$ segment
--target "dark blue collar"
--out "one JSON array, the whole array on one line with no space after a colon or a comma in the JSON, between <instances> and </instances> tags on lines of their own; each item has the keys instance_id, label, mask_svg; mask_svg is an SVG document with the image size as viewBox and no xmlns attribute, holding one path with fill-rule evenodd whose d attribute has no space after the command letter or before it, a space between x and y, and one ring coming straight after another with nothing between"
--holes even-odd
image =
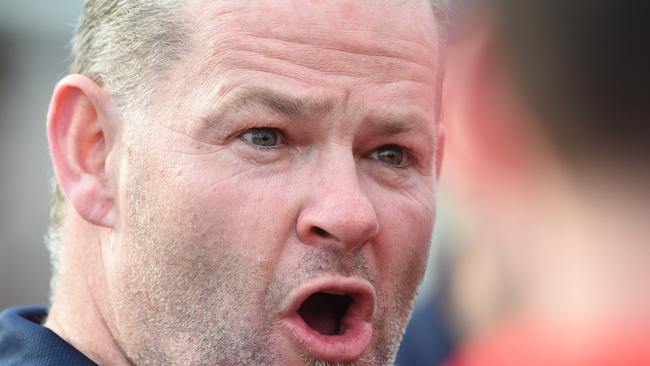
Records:
<instances>
[{"instance_id":1,"label":"dark blue collar","mask_svg":"<svg viewBox=\"0 0 650 366\"><path fill-rule=\"evenodd\" d=\"M93 362L53 332L41 325L47 314L47 309L43 307L18 307L5 310L0 315L0 366L18 365L39 366L43 365L97 366Z\"/></svg>"}]
</instances>

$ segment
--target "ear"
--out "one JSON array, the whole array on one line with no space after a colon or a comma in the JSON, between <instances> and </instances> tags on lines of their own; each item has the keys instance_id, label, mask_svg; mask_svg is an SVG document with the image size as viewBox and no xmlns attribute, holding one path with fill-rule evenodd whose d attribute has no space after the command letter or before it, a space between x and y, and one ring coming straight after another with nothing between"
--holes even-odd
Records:
<instances>
[{"instance_id":1,"label":"ear","mask_svg":"<svg viewBox=\"0 0 650 366\"><path fill-rule=\"evenodd\" d=\"M89 223L99 226L112 228L115 224L116 212L114 193L110 186L107 171L107 161L114 122L111 118L112 99L110 93L85 76L79 75L69 75L59 82L54 91L47 119L47 133L56 176L60 186L78 214Z\"/></svg>"}]
</instances>

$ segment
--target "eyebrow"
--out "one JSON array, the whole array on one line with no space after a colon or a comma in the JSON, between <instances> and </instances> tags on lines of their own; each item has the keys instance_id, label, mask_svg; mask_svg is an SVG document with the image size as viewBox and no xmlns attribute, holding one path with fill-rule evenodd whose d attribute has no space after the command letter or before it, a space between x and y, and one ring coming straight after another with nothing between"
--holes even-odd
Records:
<instances>
[{"instance_id":1,"label":"eyebrow","mask_svg":"<svg viewBox=\"0 0 650 366\"><path fill-rule=\"evenodd\" d=\"M407 113L407 114L396 116L387 116L383 115L379 116L372 116L367 118L367 122L374 128L379 131L384 135L390 136L391 135L397 135L421 128L432 122L424 116L417 113Z\"/></svg>"},{"instance_id":2,"label":"eyebrow","mask_svg":"<svg viewBox=\"0 0 650 366\"><path fill-rule=\"evenodd\" d=\"M213 123L218 122L227 121L227 117L245 112L254 111L261 109L293 119L311 116L323 116L332 112L336 104L334 100L330 98L326 98L310 96L304 97L298 97L263 87L246 88L227 98L219 109L206 118L207 122Z\"/></svg>"},{"instance_id":3,"label":"eyebrow","mask_svg":"<svg viewBox=\"0 0 650 366\"><path fill-rule=\"evenodd\" d=\"M230 124L236 121L232 118L242 114L263 110L286 117L291 120L309 117L322 117L332 113L338 102L332 98L312 95L304 96L296 96L266 87L247 87L234 93L226 98L218 109L204 118L205 126L220 126L227 131ZM429 119L418 113L408 112L404 114L389 115L377 113L366 117L366 123L382 134L387 136L400 134L415 130L430 123Z\"/></svg>"}]
</instances>

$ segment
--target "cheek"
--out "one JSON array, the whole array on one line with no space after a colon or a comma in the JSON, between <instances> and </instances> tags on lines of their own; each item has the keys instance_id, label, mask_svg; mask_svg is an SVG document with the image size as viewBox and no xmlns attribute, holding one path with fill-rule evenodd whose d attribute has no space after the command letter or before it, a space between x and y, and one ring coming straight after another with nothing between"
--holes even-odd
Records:
<instances>
[{"instance_id":1,"label":"cheek","mask_svg":"<svg viewBox=\"0 0 650 366\"><path fill-rule=\"evenodd\" d=\"M423 205L424 195L417 200L410 197L393 195L394 199L389 202L385 201L392 196L384 194L384 201L375 207L384 208L377 211L377 216L380 223L380 235L377 239L377 243L372 247L382 285L383 296L387 306L404 307L406 303L410 302L423 276L427 261L431 238L434 219L433 199L431 194L430 205Z\"/></svg>"},{"instance_id":2,"label":"cheek","mask_svg":"<svg viewBox=\"0 0 650 366\"><path fill-rule=\"evenodd\" d=\"M119 236L109 255L113 289L137 300L147 309L158 310L160 300L151 294L167 294L170 302L178 300L185 304L191 299L196 304L211 303L211 296L204 289L226 287L224 280L231 277L228 294L236 293L235 289L243 291L241 283L248 283L248 305L253 306L261 301L250 294L264 294L263 288L270 280L288 233L293 232L290 197L286 182L272 177L256 177L250 172L220 179L207 165L195 165L193 169L161 166L150 163L130 177L122 202L124 211L121 230L116 232ZM176 304L171 304L170 308L176 309ZM144 294L136 296L133 292Z\"/></svg>"},{"instance_id":3,"label":"cheek","mask_svg":"<svg viewBox=\"0 0 650 366\"><path fill-rule=\"evenodd\" d=\"M280 250L287 237L293 230L292 196L284 180L254 175L254 170L223 180L214 179L204 174L183 177L177 188L177 204L180 230L188 224L187 219L191 218L192 231L206 240L212 237L219 237L222 244L242 256L266 261L274 256L273 252Z\"/></svg>"},{"instance_id":4,"label":"cheek","mask_svg":"<svg viewBox=\"0 0 650 366\"><path fill-rule=\"evenodd\" d=\"M432 220L425 215L416 219L395 221L394 215L390 215L391 224L384 224L383 228L391 226L382 232L382 236L374 249L378 260L381 273L383 282L394 287L416 287L420 282L427 260L430 245Z\"/></svg>"},{"instance_id":5,"label":"cheek","mask_svg":"<svg viewBox=\"0 0 650 366\"><path fill-rule=\"evenodd\" d=\"M153 251L162 255L190 260L199 256L213 261L225 256L235 256L247 261L252 260L267 261L274 249L272 238L278 240L284 237L287 230L287 219L277 215L286 211L282 206L287 202L286 184L278 179L266 179L255 176L253 171L243 171L228 160L207 155L197 156L176 155L172 157L141 152L133 156L146 160L131 160L127 177L122 188L123 196L121 200L121 227L117 232L122 238L123 244L113 249L123 253L115 253L117 257L137 257Z\"/></svg>"}]
</instances>

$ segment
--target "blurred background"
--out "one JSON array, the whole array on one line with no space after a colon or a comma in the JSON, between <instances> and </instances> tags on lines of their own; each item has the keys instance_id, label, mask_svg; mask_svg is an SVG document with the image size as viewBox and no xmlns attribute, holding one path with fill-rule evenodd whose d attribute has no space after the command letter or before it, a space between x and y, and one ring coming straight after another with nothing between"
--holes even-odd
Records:
<instances>
[{"instance_id":1,"label":"blurred background","mask_svg":"<svg viewBox=\"0 0 650 366\"><path fill-rule=\"evenodd\" d=\"M57 80L67 72L69 43L75 20L82 7L82 0L62 0L56 1L24 0L18 1L0 0L0 223L0 308L24 304L45 304L48 298L50 269L48 255L44 242L48 219L49 186L48 182L52 172L48 154L45 132L45 122L50 95Z\"/></svg>"}]
</instances>

